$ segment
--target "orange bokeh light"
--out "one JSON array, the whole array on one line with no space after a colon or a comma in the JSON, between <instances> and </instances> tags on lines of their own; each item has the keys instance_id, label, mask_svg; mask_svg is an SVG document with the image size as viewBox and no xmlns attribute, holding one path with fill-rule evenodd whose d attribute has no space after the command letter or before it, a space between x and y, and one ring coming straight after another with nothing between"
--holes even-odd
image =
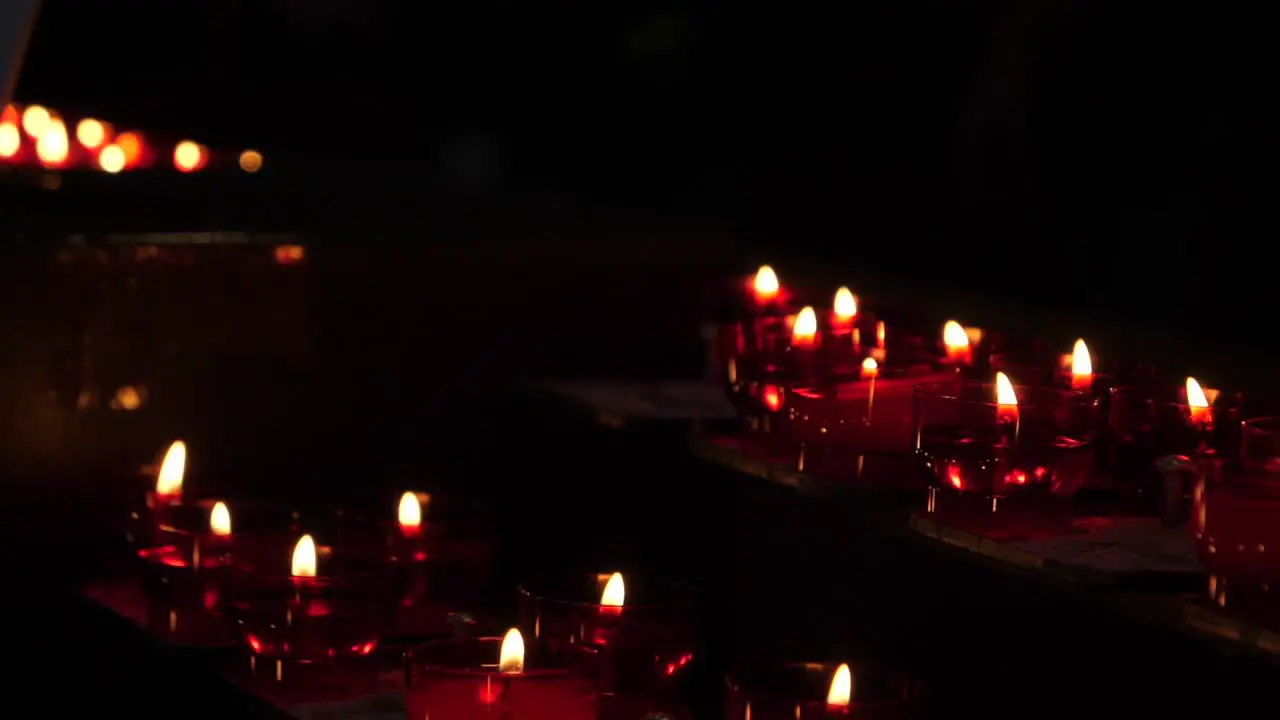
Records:
<instances>
[{"instance_id":1,"label":"orange bokeh light","mask_svg":"<svg viewBox=\"0 0 1280 720\"><path fill-rule=\"evenodd\" d=\"M202 168L207 158L207 151L196 142L185 140L176 145L173 154L173 161L176 168L183 172L193 172Z\"/></svg>"},{"instance_id":2,"label":"orange bokeh light","mask_svg":"<svg viewBox=\"0 0 1280 720\"><path fill-rule=\"evenodd\" d=\"M103 123L93 118L84 118L77 124L75 133L77 141L86 148L91 150L98 149L107 141L109 133L107 126Z\"/></svg>"},{"instance_id":3,"label":"orange bokeh light","mask_svg":"<svg viewBox=\"0 0 1280 720\"><path fill-rule=\"evenodd\" d=\"M100 151L98 159L99 166L103 171L113 174L118 173L125 169L127 163L126 156L123 150L119 145L113 144L109 144Z\"/></svg>"},{"instance_id":4,"label":"orange bokeh light","mask_svg":"<svg viewBox=\"0 0 1280 720\"><path fill-rule=\"evenodd\" d=\"M47 109L38 105L30 105L23 111L21 121L22 128L31 138L38 139L43 136L53 118Z\"/></svg>"},{"instance_id":5,"label":"orange bokeh light","mask_svg":"<svg viewBox=\"0 0 1280 720\"><path fill-rule=\"evenodd\" d=\"M121 149L124 154L126 167L136 167L141 161L145 146L141 135L135 132L124 132L117 137L115 143Z\"/></svg>"},{"instance_id":6,"label":"orange bokeh light","mask_svg":"<svg viewBox=\"0 0 1280 720\"><path fill-rule=\"evenodd\" d=\"M60 167L67 162L70 150L69 140L65 125L60 119L50 118L47 125L37 141L36 148L37 155L42 165L49 168Z\"/></svg>"},{"instance_id":7,"label":"orange bokeh light","mask_svg":"<svg viewBox=\"0 0 1280 720\"><path fill-rule=\"evenodd\" d=\"M256 173L262 168L263 162L263 157L261 153L255 150L250 149L242 152L239 157L239 165L243 171L250 173Z\"/></svg>"},{"instance_id":8,"label":"orange bokeh light","mask_svg":"<svg viewBox=\"0 0 1280 720\"><path fill-rule=\"evenodd\" d=\"M0 159L9 159L15 157L21 149L21 133L16 124L9 122L0 122Z\"/></svg>"}]
</instances>

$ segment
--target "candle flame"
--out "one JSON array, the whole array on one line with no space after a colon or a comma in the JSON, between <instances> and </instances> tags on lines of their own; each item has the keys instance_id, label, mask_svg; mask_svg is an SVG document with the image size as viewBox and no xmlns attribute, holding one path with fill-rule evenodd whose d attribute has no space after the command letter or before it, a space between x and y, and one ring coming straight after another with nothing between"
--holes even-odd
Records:
<instances>
[{"instance_id":1,"label":"candle flame","mask_svg":"<svg viewBox=\"0 0 1280 720\"><path fill-rule=\"evenodd\" d=\"M400 499L397 512L398 521L401 529L418 529L422 523L422 505L416 494L411 492L405 492Z\"/></svg>"},{"instance_id":2,"label":"candle flame","mask_svg":"<svg viewBox=\"0 0 1280 720\"><path fill-rule=\"evenodd\" d=\"M155 490L158 495L171 496L180 496L182 491L187 451L184 441L179 440L172 443L166 452L157 476Z\"/></svg>"},{"instance_id":3,"label":"candle flame","mask_svg":"<svg viewBox=\"0 0 1280 720\"><path fill-rule=\"evenodd\" d=\"M837 317L842 320L849 320L855 317L858 313L857 300L856 296L846 287L840 287L837 291L834 298L834 312Z\"/></svg>"},{"instance_id":4,"label":"candle flame","mask_svg":"<svg viewBox=\"0 0 1280 720\"><path fill-rule=\"evenodd\" d=\"M810 306L805 306L796 316L793 326L793 340L797 340L803 342L811 342L817 334L817 319L815 310Z\"/></svg>"},{"instance_id":5,"label":"candle flame","mask_svg":"<svg viewBox=\"0 0 1280 720\"><path fill-rule=\"evenodd\" d=\"M1084 376L1091 375L1093 372L1090 354L1084 339L1077 339L1073 348L1071 370L1072 374L1078 376Z\"/></svg>"},{"instance_id":6,"label":"candle flame","mask_svg":"<svg viewBox=\"0 0 1280 720\"><path fill-rule=\"evenodd\" d=\"M762 265L758 270L754 278L753 287L755 293L758 299L763 300L770 300L777 296L780 289L780 284L777 275L772 267L768 265Z\"/></svg>"},{"instance_id":7,"label":"candle flame","mask_svg":"<svg viewBox=\"0 0 1280 720\"><path fill-rule=\"evenodd\" d=\"M968 334L964 328L956 321L950 320L944 324L942 335L943 343L947 348L956 349L966 348L970 347L970 342Z\"/></svg>"},{"instance_id":8,"label":"candle flame","mask_svg":"<svg viewBox=\"0 0 1280 720\"><path fill-rule=\"evenodd\" d=\"M995 381L996 387L996 400L998 405L1005 406L1018 406L1018 399L1012 383L1007 375L1002 372L997 372Z\"/></svg>"},{"instance_id":9,"label":"candle flame","mask_svg":"<svg viewBox=\"0 0 1280 720\"><path fill-rule=\"evenodd\" d=\"M612 607L623 607L625 600L625 586L622 574L619 572L614 572L609 578L604 587L601 596L600 605Z\"/></svg>"},{"instance_id":10,"label":"candle flame","mask_svg":"<svg viewBox=\"0 0 1280 720\"><path fill-rule=\"evenodd\" d=\"M213 535L220 536L229 536L232 531L232 525L231 518L228 507L224 502L218 501L213 507L210 514L210 529Z\"/></svg>"},{"instance_id":11,"label":"candle flame","mask_svg":"<svg viewBox=\"0 0 1280 720\"><path fill-rule=\"evenodd\" d=\"M525 647L523 637L517 628L510 628L504 636L500 649L499 664L499 672L505 674L519 674L523 672L524 668Z\"/></svg>"},{"instance_id":12,"label":"candle flame","mask_svg":"<svg viewBox=\"0 0 1280 720\"><path fill-rule=\"evenodd\" d=\"M784 399L784 393L783 389L776 385L768 384L762 387L761 395L762 401L766 408L772 412L776 412L782 408Z\"/></svg>"},{"instance_id":13,"label":"candle flame","mask_svg":"<svg viewBox=\"0 0 1280 720\"><path fill-rule=\"evenodd\" d=\"M1205 392L1198 381L1193 377L1187 377L1185 386L1186 386L1187 405L1193 408L1210 408L1210 403Z\"/></svg>"},{"instance_id":14,"label":"candle flame","mask_svg":"<svg viewBox=\"0 0 1280 720\"><path fill-rule=\"evenodd\" d=\"M841 664L836 670L832 678L827 698L827 707L839 709L848 707L851 701L853 689L852 674L848 664Z\"/></svg>"},{"instance_id":15,"label":"candle flame","mask_svg":"<svg viewBox=\"0 0 1280 720\"><path fill-rule=\"evenodd\" d=\"M296 545L292 556L291 573L292 577L303 577L314 578L317 574L317 552L315 543L311 535L307 534L301 537Z\"/></svg>"},{"instance_id":16,"label":"candle flame","mask_svg":"<svg viewBox=\"0 0 1280 720\"><path fill-rule=\"evenodd\" d=\"M873 358L869 357L863 360L861 368L861 373L864 378L876 377L878 374L878 362Z\"/></svg>"}]
</instances>

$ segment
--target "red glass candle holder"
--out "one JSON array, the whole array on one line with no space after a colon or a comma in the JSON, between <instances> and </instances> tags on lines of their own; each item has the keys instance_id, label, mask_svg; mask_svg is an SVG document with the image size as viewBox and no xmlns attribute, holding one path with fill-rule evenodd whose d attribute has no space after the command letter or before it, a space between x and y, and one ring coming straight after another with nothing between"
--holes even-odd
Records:
<instances>
[{"instance_id":1,"label":"red glass candle holder","mask_svg":"<svg viewBox=\"0 0 1280 720\"><path fill-rule=\"evenodd\" d=\"M503 637L479 637L447 640L422 644L405 653L405 704L408 718L502 718L510 720L597 720L599 708L598 697L590 679L592 657L582 647L567 645L549 646L534 639L525 640L523 667L519 673L503 673L498 669Z\"/></svg>"},{"instance_id":2,"label":"red glass candle holder","mask_svg":"<svg viewBox=\"0 0 1280 720\"><path fill-rule=\"evenodd\" d=\"M147 628L152 635L168 643L193 646L226 646L233 641L225 604L232 570L231 543L219 543L217 551L193 557L193 548L197 541L189 535L176 535L174 544L139 550L138 556L142 562L142 584L147 606Z\"/></svg>"},{"instance_id":3,"label":"red glass candle holder","mask_svg":"<svg viewBox=\"0 0 1280 720\"><path fill-rule=\"evenodd\" d=\"M921 699L921 686L904 674L868 665L850 665L850 697L847 705L829 705L827 701L838 665L814 663L789 663L774 667L737 672L726 679L726 720L830 720L834 718L857 718L892 719L913 717L917 714Z\"/></svg>"},{"instance_id":4,"label":"red glass candle holder","mask_svg":"<svg viewBox=\"0 0 1280 720\"><path fill-rule=\"evenodd\" d=\"M1193 483L1190 526L1201 560L1209 574L1209 599L1226 612L1272 628L1280 628L1280 600L1272 589L1280 580L1280 562L1274 550L1280 546L1280 419L1266 416L1241 423L1242 439L1240 457L1227 465L1224 473L1214 474L1215 463L1205 461L1194 464L1190 479Z\"/></svg>"},{"instance_id":5,"label":"red glass candle holder","mask_svg":"<svg viewBox=\"0 0 1280 720\"><path fill-rule=\"evenodd\" d=\"M574 645L589 647L599 655L600 687L606 691L624 694L662 694L671 690L677 677L684 673L693 658L695 605L693 591L680 585L626 578L624 605L618 606L600 604L611 575L585 575L556 578L523 585L518 590L520 627L525 634L553 647Z\"/></svg>"},{"instance_id":6,"label":"red glass candle holder","mask_svg":"<svg viewBox=\"0 0 1280 720\"><path fill-rule=\"evenodd\" d=\"M997 403L995 384L966 382L916 387L914 406L918 457L933 481L925 511L956 516L950 519L1004 523L1023 520L1035 525L1063 523L1069 518L1069 498L1092 481L1096 465L1094 457L1098 401L1089 394L1049 387L1014 387L1019 402L1015 408ZM992 517L997 510L1005 511L999 517Z\"/></svg>"}]
</instances>

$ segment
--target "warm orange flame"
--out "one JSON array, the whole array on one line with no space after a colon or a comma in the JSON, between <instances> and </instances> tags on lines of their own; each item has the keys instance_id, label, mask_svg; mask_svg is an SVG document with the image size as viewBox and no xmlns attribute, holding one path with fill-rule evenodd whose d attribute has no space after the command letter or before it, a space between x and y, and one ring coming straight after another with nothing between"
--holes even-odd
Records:
<instances>
[{"instance_id":1,"label":"warm orange flame","mask_svg":"<svg viewBox=\"0 0 1280 720\"><path fill-rule=\"evenodd\" d=\"M402 530L418 530L422 523L422 506L416 494L411 492L405 492L400 499L397 512L398 522Z\"/></svg>"},{"instance_id":2,"label":"warm orange flame","mask_svg":"<svg viewBox=\"0 0 1280 720\"><path fill-rule=\"evenodd\" d=\"M78 123L75 131L76 139L81 145L90 150L97 149L106 142L108 134L107 127L101 122L92 118L85 118Z\"/></svg>"},{"instance_id":3,"label":"warm orange flame","mask_svg":"<svg viewBox=\"0 0 1280 720\"><path fill-rule=\"evenodd\" d=\"M625 600L625 587L623 577L620 572L614 572L609 578L604 587L601 596L600 605L610 607L623 607Z\"/></svg>"},{"instance_id":4,"label":"warm orange flame","mask_svg":"<svg viewBox=\"0 0 1280 720\"><path fill-rule=\"evenodd\" d=\"M250 149L242 152L239 157L239 165L242 170L249 173L255 173L259 171L263 164L263 157L261 153L255 150Z\"/></svg>"},{"instance_id":5,"label":"warm orange flame","mask_svg":"<svg viewBox=\"0 0 1280 720\"><path fill-rule=\"evenodd\" d=\"M8 122L4 122L0 124L0 158L6 159L11 158L17 154L21 148L21 132L15 123Z\"/></svg>"},{"instance_id":6,"label":"warm orange flame","mask_svg":"<svg viewBox=\"0 0 1280 720\"><path fill-rule=\"evenodd\" d=\"M773 384L768 384L763 386L761 393L762 402L769 411L776 412L781 409L784 399L783 389Z\"/></svg>"},{"instance_id":7,"label":"warm orange flame","mask_svg":"<svg viewBox=\"0 0 1280 720\"><path fill-rule=\"evenodd\" d=\"M827 708L843 709L848 707L851 701L853 692L853 680L851 670L847 664L841 664L836 670L832 679L827 697Z\"/></svg>"},{"instance_id":8,"label":"warm orange flame","mask_svg":"<svg viewBox=\"0 0 1280 720\"><path fill-rule=\"evenodd\" d=\"M182 493L187 453L187 447L183 441L179 440L172 443L166 452L161 464L157 477L155 489L156 494L160 496L180 497Z\"/></svg>"},{"instance_id":9,"label":"warm orange flame","mask_svg":"<svg viewBox=\"0 0 1280 720\"><path fill-rule=\"evenodd\" d=\"M949 350L954 348L968 350L970 346L969 338L964 328L957 321L951 320L945 323L943 329L943 344Z\"/></svg>"},{"instance_id":10,"label":"warm orange flame","mask_svg":"<svg viewBox=\"0 0 1280 720\"><path fill-rule=\"evenodd\" d=\"M30 105L23 111L21 121L22 128L31 138L39 140L44 134L53 118L47 109L38 105Z\"/></svg>"},{"instance_id":11,"label":"warm orange flame","mask_svg":"<svg viewBox=\"0 0 1280 720\"><path fill-rule=\"evenodd\" d=\"M1018 399L1012 383L1007 375L1002 372L997 372L995 381L996 387L996 401L999 406L1010 406L1016 408L1018 404Z\"/></svg>"},{"instance_id":12,"label":"warm orange flame","mask_svg":"<svg viewBox=\"0 0 1280 720\"><path fill-rule=\"evenodd\" d=\"M811 345L815 341L817 332L817 319L815 310L810 306L806 306L797 314L792 328L793 344L798 345Z\"/></svg>"},{"instance_id":13,"label":"warm orange flame","mask_svg":"<svg viewBox=\"0 0 1280 720\"><path fill-rule=\"evenodd\" d=\"M21 114L18 110L17 106L13 104L3 106L3 110L0 110L0 123L14 125L15 127L21 124Z\"/></svg>"},{"instance_id":14,"label":"warm orange flame","mask_svg":"<svg viewBox=\"0 0 1280 720\"><path fill-rule=\"evenodd\" d=\"M291 572L292 577L307 578L313 578L317 576L317 552L314 540L310 534L302 536L297 543L292 555Z\"/></svg>"},{"instance_id":15,"label":"warm orange flame","mask_svg":"<svg viewBox=\"0 0 1280 720\"><path fill-rule=\"evenodd\" d=\"M176 168L183 172L190 172L200 169L204 164L206 157L206 152L200 145L192 141L184 140L176 145L173 156L173 161Z\"/></svg>"},{"instance_id":16,"label":"warm orange flame","mask_svg":"<svg viewBox=\"0 0 1280 720\"><path fill-rule=\"evenodd\" d=\"M876 330L877 346L880 348L884 348L886 335L886 325L882 320L876 323Z\"/></svg>"},{"instance_id":17,"label":"warm orange flame","mask_svg":"<svg viewBox=\"0 0 1280 720\"><path fill-rule=\"evenodd\" d=\"M108 144L99 152L98 162L101 169L106 172L112 174L121 172L125 167L127 163L125 154L122 148L114 144Z\"/></svg>"},{"instance_id":18,"label":"warm orange flame","mask_svg":"<svg viewBox=\"0 0 1280 720\"><path fill-rule=\"evenodd\" d=\"M1084 340L1078 338L1073 347L1071 371L1074 376L1087 376L1092 375L1093 371L1090 353Z\"/></svg>"},{"instance_id":19,"label":"warm orange flame","mask_svg":"<svg viewBox=\"0 0 1280 720\"><path fill-rule=\"evenodd\" d=\"M525 647L522 635L517 628L510 628L504 636L500 649L498 671L504 674L519 674L523 672L524 666Z\"/></svg>"},{"instance_id":20,"label":"warm orange flame","mask_svg":"<svg viewBox=\"0 0 1280 720\"><path fill-rule=\"evenodd\" d=\"M873 358L869 357L863 360L861 367L861 374L863 378L870 378L878 376L878 362Z\"/></svg>"},{"instance_id":21,"label":"warm orange flame","mask_svg":"<svg viewBox=\"0 0 1280 720\"><path fill-rule=\"evenodd\" d=\"M65 124L59 118L50 118L45 126L44 130L37 140L36 147L36 153L41 163L47 167L58 167L67 161L70 150L69 141Z\"/></svg>"},{"instance_id":22,"label":"warm orange flame","mask_svg":"<svg viewBox=\"0 0 1280 720\"><path fill-rule=\"evenodd\" d=\"M1204 391L1198 381L1193 377L1187 377L1185 386L1186 388L1187 404L1193 408L1209 408L1210 404Z\"/></svg>"},{"instance_id":23,"label":"warm orange flame","mask_svg":"<svg viewBox=\"0 0 1280 720\"><path fill-rule=\"evenodd\" d=\"M215 503L210 514L210 530L213 535L225 537L231 535L232 529L232 525L231 518L228 507L224 502L219 501Z\"/></svg>"},{"instance_id":24,"label":"warm orange flame","mask_svg":"<svg viewBox=\"0 0 1280 720\"><path fill-rule=\"evenodd\" d=\"M753 289L757 300L761 302L773 301L780 291L780 285L778 277L772 267L768 265L762 265L756 273L753 284Z\"/></svg>"},{"instance_id":25,"label":"warm orange flame","mask_svg":"<svg viewBox=\"0 0 1280 720\"><path fill-rule=\"evenodd\" d=\"M837 291L834 298L834 313L838 320L846 321L853 319L858 314L857 297L846 287L840 287Z\"/></svg>"},{"instance_id":26,"label":"warm orange flame","mask_svg":"<svg viewBox=\"0 0 1280 720\"><path fill-rule=\"evenodd\" d=\"M115 144L120 147L124 155L127 167L135 166L141 161L144 148L142 137L137 132L123 132L116 139Z\"/></svg>"}]
</instances>

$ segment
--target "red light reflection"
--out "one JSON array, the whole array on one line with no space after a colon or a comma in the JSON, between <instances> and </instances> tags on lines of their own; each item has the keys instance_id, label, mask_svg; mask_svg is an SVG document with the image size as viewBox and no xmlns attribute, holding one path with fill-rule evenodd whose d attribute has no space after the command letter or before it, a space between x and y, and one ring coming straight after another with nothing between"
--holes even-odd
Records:
<instances>
[{"instance_id":1,"label":"red light reflection","mask_svg":"<svg viewBox=\"0 0 1280 720\"><path fill-rule=\"evenodd\" d=\"M947 470L947 477L952 486L957 489L963 489L963 483L962 474L960 468L953 463L948 465Z\"/></svg>"},{"instance_id":2,"label":"red light reflection","mask_svg":"<svg viewBox=\"0 0 1280 720\"><path fill-rule=\"evenodd\" d=\"M767 409L773 412L780 410L783 404L783 390L775 385L770 384L763 386L761 393L761 398L763 403Z\"/></svg>"}]
</instances>

